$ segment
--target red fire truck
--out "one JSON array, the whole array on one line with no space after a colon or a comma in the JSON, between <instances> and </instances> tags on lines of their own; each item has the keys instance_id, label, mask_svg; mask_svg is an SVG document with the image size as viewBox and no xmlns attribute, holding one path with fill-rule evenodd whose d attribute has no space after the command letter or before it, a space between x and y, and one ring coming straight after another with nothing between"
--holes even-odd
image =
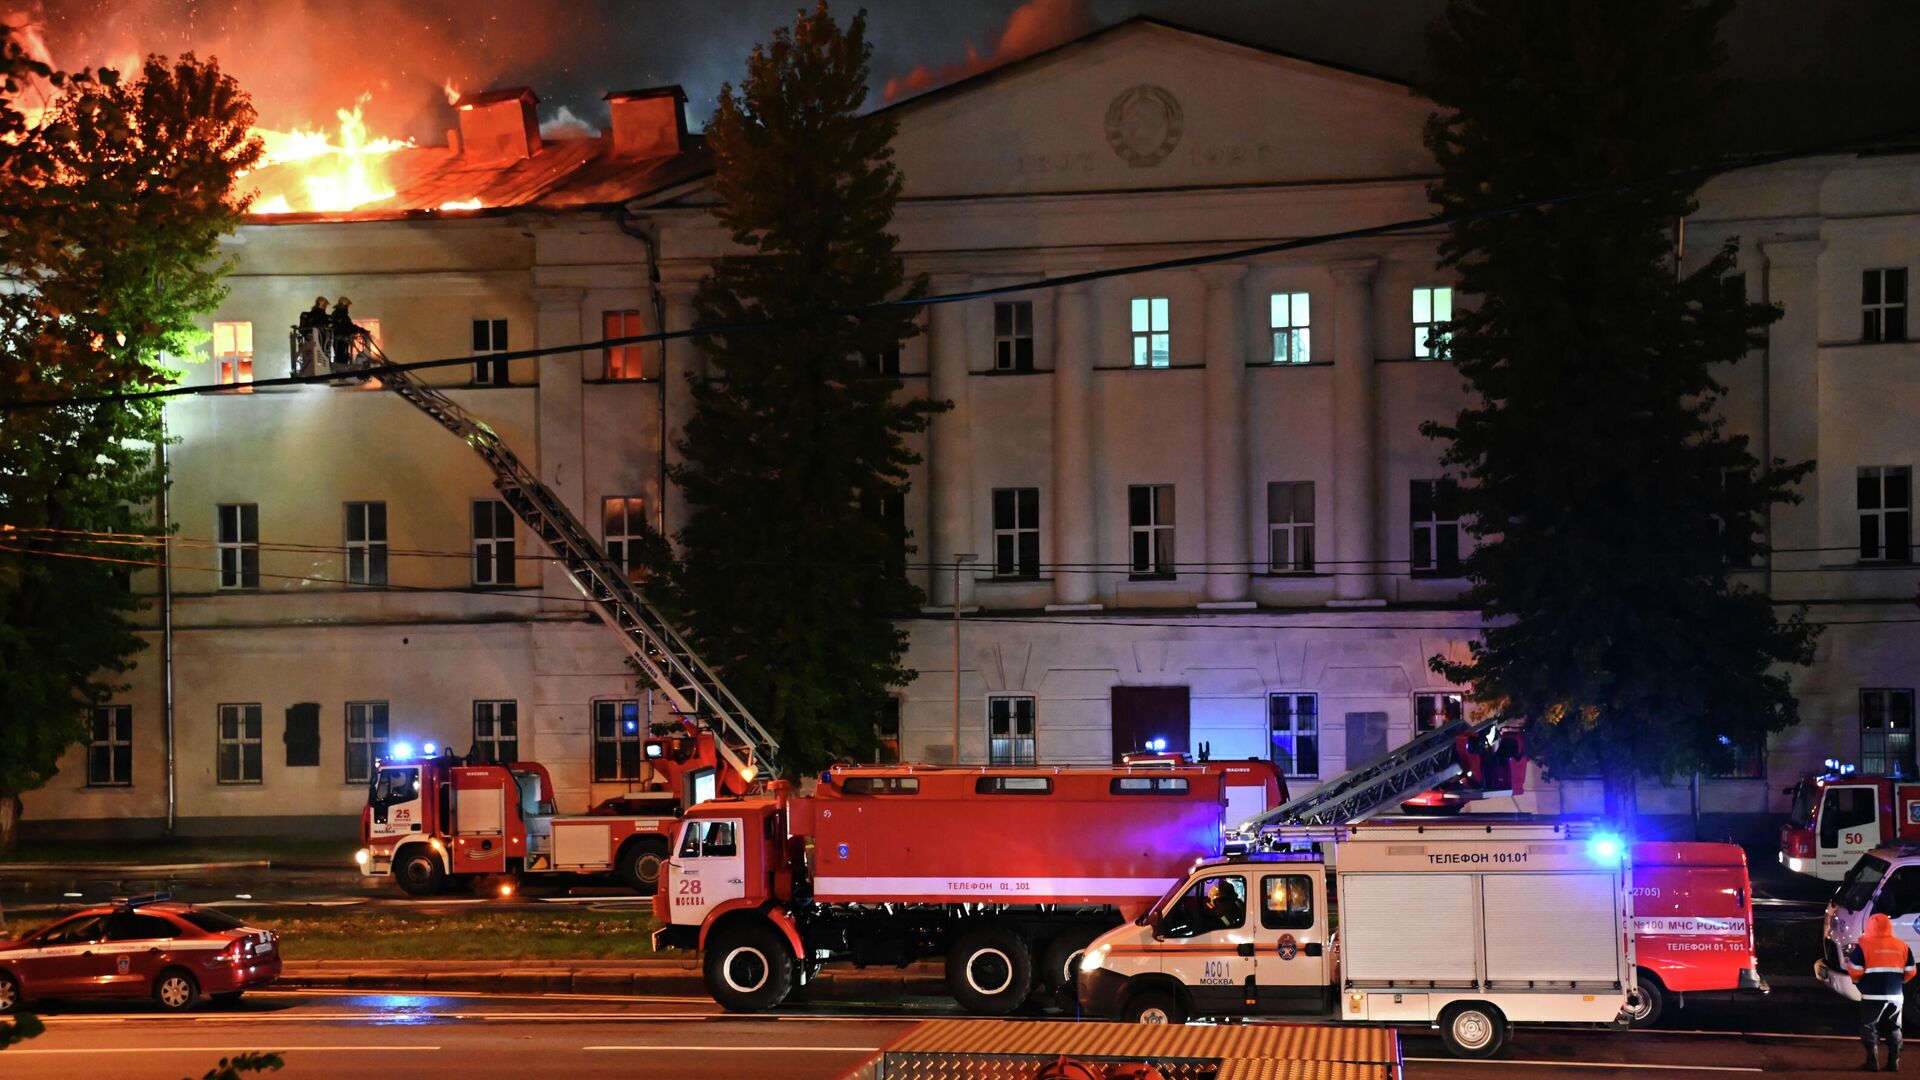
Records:
<instances>
[{"instance_id":1,"label":"red fire truck","mask_svg":"<svg viewBox=\"0 0 1920 1080\"><path fill-rule=\"evenodd\" d=\"M1841 881L1863 854L1885 844L1920 840L1920 778L1859 774L1850 766L1829 758L1825 774L1804 778L1785 792L1794 797L1788 821L1781 827L1779 861L1789 870L1824 880Z\"/></svg>"},{"instance_id":2,"label":"red fire truck","mask_svg":"<svg viewBox=\"0 0 1920 1080\"><path fill-rule=\"evenodd\" d=\"M1683 1006L1688 997L1769 990L1758 970L1754 947L1752 895L1744 849L1735 844L1699 842L1639 842L1631 847L1632 884L1630 888L1638 970L1635 991L1629 998L1627 1016L1634 1027L1654 1026L1667 1009Z\"/></svg>"},{"instance_id":3,"label":"red fire truck","mask_svg":"<svg viewBox=\"0 0 1920 1080\"><path fill-rule=\"evenodd\" d=\"M681 808L719 794L742 794L748 784L718 756L711 734L689 726L646 740L644 750L655 775L655 786L604 801L583 815L559 815L554 810L552 780L545 767L535 762L469 763L446 752L415 760L404 746L374 769L361 822L362 849L355 855L363 876L391 876L408 895L429 895L482 876L610 875L643 895L653 895Z\"/></svg>"},{"instance_id":4,"label":"red fire truck","mask_svg":"<svg viewBox=\"0 0 1920 1080\"><path fill-rule=\"evenodd\" d=\"M1226 765L1236 762L1110 767L836 767L822 775L811 797L778 783L762 796L717 799L689 809L654 907L662 925L655 945L702 950L707 985L721 1005L739 1012L773 1008L828 962L900 965L922 958L945 957L949 991L971 1011L1004 1015L1023 1003L1036 986L1057 990L1072 986L1077 955L1094 936L1145 911L1202 855L1220 851L1224 821Z\"/></svg>"}]
</instances>

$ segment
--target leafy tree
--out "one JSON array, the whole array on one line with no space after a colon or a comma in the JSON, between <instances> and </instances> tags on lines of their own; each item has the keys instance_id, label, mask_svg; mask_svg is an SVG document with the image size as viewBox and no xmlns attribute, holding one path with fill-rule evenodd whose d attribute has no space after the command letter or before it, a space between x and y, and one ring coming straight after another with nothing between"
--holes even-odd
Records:
<instances>
[{"instance_id":1,"label":"leafy tree","mask_svg":"<svg viewBox=\"0 0 1920 1080\"><path fill-rule=\"evenodd\" d=\"M729 686L782 743L786 769L804 771L871 748L876 703L913 674L901 667L906 637L889 619L923 600L904 574L905 539L875 508L905 490L908 467L917 461L902 436L924 429L934 403L902 399L897 379L870 374L860 359L879 355L917 332L904 308L859 316L832 314L924 291L924 281L907 282L888 226L902 183L888 147L896 125L884 115L859 115L867 93L869 53L863 12L842 31L823 3L755 49L740 87L724 86L706 136L715 160L716 216L745 254L719 259L696 295L697 321L705 326L772 321L780 330L703 338L715 379L694 385L696 409L684 432L685 465L672 472L691 506L675 583L686 626L708 659L724 670Z\"/></svg>"},{"instance_id":2,"label":"leafy tree","mask_svg":"<svg viewBox=\"0 0 1920 1080\"><path fill-rule=\"evenodd\" d=\"M1442 174L1429 193L1445 213L1466 213L1548 193L1604 191L1549 207L1474 219L1453 226L1441 253L1473 303L1455 318L1446 347L1477 399L1450 424L1426 424L1425 433L1448 441L1443 460L1465 478L1459 497L1478 545L1468 560L1469 600L1493 624L1465 662L1431 661L1498 716L1528 723L1531 747L1553 773L1601 774L1611 815L1631 815L1635 778L1715 769L1798 719L1788 669L1810 661L1816 630L1798 614L1778 619L1767 597L1732 583L1728 571L1763 554L1759 522L1768 505L1798 500L1792 489L1813 464L1761 463L1719 420L1717 369L1758 346L1777 310L1746 302L1727 250L1685 275L1672 266L1672 226L1694 208L1694 182L1647 183L1710 163L1711 116L1723 93L1718 25L1731 0L1628 0L1596 6L1515 0L1453 0L1429 36L1436 71L1426 138Z\"/></svg>"},{"instance_id":3,"label":"leafy tree","mask_svg":"<svg viewBox=\"0 0 1920 1080\"><path fill-rule=\"evenodd\" d=\"M17 405L76 395L122 392L163 385L177 378L164 357L184 354L202 337L193 321L223 298L219 242L245 211L234 180L258 160L261 145L247 133L256 116L245 94L211 61L149 57L131 83L110 71L66 77L35 63L9 37L4 50L10 93L0 112L0 269L0 396ZM0 418L0 849L13 842L21 794L46 782L64 751L87 736L90 707L108 699L143 644L125 619L139 604L127 587L125 561L155 559L152 546L99 543L100 533L154 535L151 507L161 481L154 449L163 432L157 402L112 402L13 409ZM35 76L63 91L49 112L32 119L15 107L13 91Z\"/></svg>"}]
</instances>

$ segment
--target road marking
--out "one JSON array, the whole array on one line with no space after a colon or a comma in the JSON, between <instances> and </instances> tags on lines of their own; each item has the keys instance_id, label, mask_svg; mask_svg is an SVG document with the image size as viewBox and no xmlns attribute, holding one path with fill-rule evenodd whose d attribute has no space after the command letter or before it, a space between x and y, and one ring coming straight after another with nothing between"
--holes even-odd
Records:
<instances>
[{"instance_id":1,"label":"road marking","mask_svg":"<svg viewBox=\"0 0 1920 1080\"><path fill-rule=\"evenodd\" d=\"M212 1046L102 1047L50 1049L36 1048L9 1048L6 1052L10 1057L14 1055L51 1055L177 1052L232 1054L235 1049L230 1045ZM420 1051L440 1051L443 1047L403 1044L344 1046L338 1045L286 1046L276 1047L273 1052L363 1052Z\"/></svg>"},{"instance_id":2,"label":"road marking","mask_svg":"<svg viewBox=\"0 0 1920 1080\"><path fill-rule=\"evenodd\" d=\"M1759 1073L1765 1071L1762 1067L1628 1063L1508 1059L1475 1059L1406 1057L1404 1061L1428 1064L1479 1065L1509 1065L1557 1068L1608 1069L1632 1071L1652 1070L1727 1073Z\"/></svg>"},{"instance_id":3,"label":"road marking","mask_svg":"<svg viewBox=\"0 0 1920 1080\"><path fill-rule=\"evenodd\" d=\"M642 1042L635 1045L585 1045L579 1049L677 1049L681 1051L720 1053L738 1053L747 1049L785 1053L804 1051L811 1053L875 1053L878 1045L738 1045L734 1043L727 1045L648 1045Z\"/></svg>"}]
</instances>

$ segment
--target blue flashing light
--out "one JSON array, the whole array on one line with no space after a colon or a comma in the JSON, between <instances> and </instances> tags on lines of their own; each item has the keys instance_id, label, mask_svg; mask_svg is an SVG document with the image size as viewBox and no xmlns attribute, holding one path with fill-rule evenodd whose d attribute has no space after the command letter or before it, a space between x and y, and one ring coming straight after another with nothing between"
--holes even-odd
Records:
<instances>
[{"instance_id":1,"label":"blue flashing light","mask_svg":"<svg viewBox=\"0 0 1920 1080\"><path fill-rule=\"evenodd\" d=\"M396 761L407 761L413 757L413 748L410 743L400 742L392 745L390 749L390 759Z\"/></svg>"},{"instance_id":2,"label":"blue flashing light","mask_svg":"<svg viewBox=\"0 0 1920 1080\"><path fill-rule=\"evenodd\" d=\"M1823 761L1823 766L1830 771L1838 771L1840 767L1840 762L1835 758L1828 758Z\"/></svg>"},{"instance_id":3,"label":"blue flashing light","mask_svg":"<svg viewBox=\"0 0 1920 1080\"><path fill-rule=\"evenodd\" d=\"M430 757L435 755L437 750L436 744L432 742L428 742L424 744L423 751L425 755Z\"/></svg>"},{"instance_id":4,"label":"blue flashing light","mask_svg":"<svg viewBox=\"0 0 1920 1080\"><path fill-rule=\"evenodd\" d=\"M1154 752L1165 752L1167 745L1167 741L1164 737L1160 737L1149 740L1145 743L1145 748Z\"/></svg>"},{"instance_id":5,"label":"blue flashing light","mask_svg":"<svg viewBox=\"0 0 1920 1080\"><path fill-rule=\"evenodd\" d=\"M1604 833L1594 835L1588 842L1587 851L1590 858L1597 862L1606 863L1616 863L1620 861L1625 852L1625 845L1620 836Z\"/></svg>"},{"instance_id":6,"label":"blue flashing light","mask_svg":"<svg viewBox=\"0 0 1920 1080\"><path fill-rule=\"evenodd\" d=\"M1717 737L1718 743L1723 746L1729 746L1732 744L1729 736L1723 734Z\"/></svg>"},{"instance_id":7,"label":"blue flashing light","mask_svg":"<svg viewBox=\"0 0 1920 1080\"><path fill-rule=\"evenodd\" d=\"M627 720L625 723L625 730L628 732L637 732L637 721L633 720Z\"/></svg>"}]
</instances>

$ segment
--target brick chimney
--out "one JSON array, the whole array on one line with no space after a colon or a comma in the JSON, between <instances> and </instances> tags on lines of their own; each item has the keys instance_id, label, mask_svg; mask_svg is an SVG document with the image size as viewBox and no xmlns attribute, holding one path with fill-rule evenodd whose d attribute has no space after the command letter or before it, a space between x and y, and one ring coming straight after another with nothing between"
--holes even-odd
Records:
<instances>
[{"instance_id":1,"label":"brick chimney","mask_svg":"<svg viewBox=\"0 0 1920 1080\"><path fill-rule=\"evenodd\" d=\"M610 107L614 156L623 158L642 159L674 156L680 152L686 142L685 93L678 84L646 89L610 92L604 96Z\"/></svg>"},{"instance_id":2,"label":"brick chimney","mask_svg":"<svg viewBox=\"0 0 1920 1080\"><path fill-rule=\"evenodd\" d=\"M531 157L542 146L535 108L539 100L529 87L510 87L462 96L457 103L463 158L472 163L510 162Z\"/></svg>"}]
</instances>

